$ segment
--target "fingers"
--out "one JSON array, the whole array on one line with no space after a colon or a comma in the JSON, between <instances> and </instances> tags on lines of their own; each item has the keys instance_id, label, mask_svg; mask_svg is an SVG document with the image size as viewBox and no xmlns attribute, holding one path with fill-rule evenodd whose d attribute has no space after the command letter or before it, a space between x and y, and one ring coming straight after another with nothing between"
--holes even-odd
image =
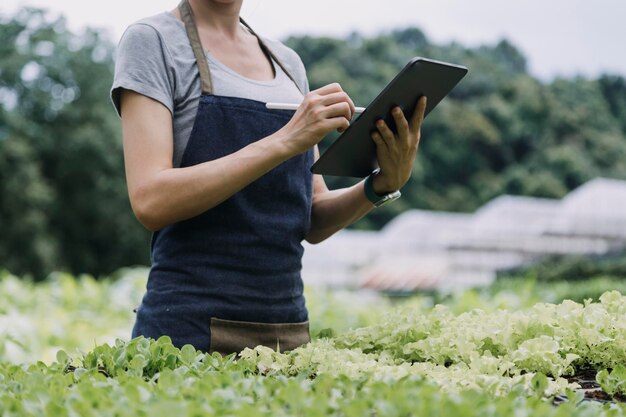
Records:
<instances>
[{"instance_id":1,"label":"fingers","mask_svg":"<svg viewBox=\"0 0 626 417\"><path fill-rule=\"evenodd\" d=\"M346 130L350 125L349 120L344 117L339 116L341 117L335 117L327 119L326 120L328 124L328 130L330 131L334 129L336 129L340 132L342 132Z\"/></svg>"},{"instance_id":2,"label":"fingers","mask_svg":"<svg viewBox=\"0 0 626 417\"><path fill-rule=\"evenodd\" d=\"M307 149L318 143L330 132L336 129L341 133L349 128L351 119L355 109L354 104L338 83L332 83L307 93L291 119L284 128L287 134L299 141L297 149Z\"/></svg>"},{"instance_id":3,"label":"fingers","mask_svg":"<svg viewBox=\"0 0 626 417\"><path fill-rule=\"evenodd\" d=\"M418 102L412 116L411 115L410 127L409 125L410 132L416 135L419 131L424 118L425 110L426 110L427 100L426 96L421 96Z\"/></svg>"},{"instance_id":4,"label":"fingers","mask_svg":"<svg viewBox=\"0 0 626 417\"><path fill-rule=\"evenodd\" d=\"M341 116L345 117L349 122L352 114L348 103L342 101L325 107L320 113L323 117L328 118L336 117Z\"/></svg>"},{"instance_id":5,"label":"fingers","mask_svg":"<svg viewBox=\"0 0 626 417\"><path fill-rule=\"evenodd\" d=\"M384 121L381 119L376 122L376 127L378 131L381 136L382 140L388 148L393 148L396 144L396 139L394 134Z\"/></svg>"},{"instance_id":6,"label":"fingers","mask_svg":"<svg viewBox=\"0 0 626 417\"><path fill-rule=\"evenodd\" d=\"M379 164L382 173L385 177L390 189L399 189L409 180L416 154L415 151L419 142L419 130L425 114L426 104L426 97L421 97L417 104L410 121L407 121L401 108L395 107L390 111L397 129L395 134L383 119L378 120L375 125L377 129L370 134L376 146Z\"/></svg>"},{"instance_id":7,"label":"fingers","mask_svg":"<svg viewBox=\"0 0 626 417\"><path fill-rule=\"evenodd\" d=\"M375 131L371 133L371 137L378 149L388 148L387 147L387 145L382 136L378 131Z\"/></svg>"},{"instance_id":8,"label":"fingers","mask_svg":"<svg viewBox=\"0 0 626 417\"><path fill-rule=\"evenodd\" d=\"M341 122L341 126L337 128L338 132L342 133L349 127L351 116L351 112L349 106L346 102L339 102L327 107L320 113L324 119L330 119L341 118L345 120L345 124Z\"/></svg>"},{"instance_id":9,"label":"fingers","mask_svg":"<svg viewBox=\"0 0 626 417\"><path fill-rule=\"evenodd\" d=\"M409 134L409 125L405 117L403 112L400 107L395 107L391 112L395 122L399 138L408 138Z\"/></svg>"},{"instance_id":10,"label":"fingers","mask_svg":"<svg viewBox=\"0 0 626 417\"><path fill-rule=\"evenodd\" d=\"M411 135L409 123L406 119L403 112L399 106L397 106L392 109L391 114L395 122L397 133L394 133L385 122L382 118L376 122L376 127L380 135L380 139L390 148L397 146L409 148L413 145L412 135Z\"/></svg>"},{"instance_id":11,"label":"fingers","mask_svg":"<svg viewBox=\"0 0 626 417\"><path fill-rule=\"evenodd\" d=\"M327 106L337 103L344 102L348 104L351 116L354 113L355 109L354 103L347 93L342 91L340 92L336 92L325 95L320 98L320 103Z\"/></svg>"},{"instance_id":12,"label":"fingers","mask_svg":"<svg viewBox=\"0 0 626 417\"><path fill-rule=\"evenodd\" d=\"M349 96L341 87L338 83L332 83L311 92L319 95L322 99L321 103L325 105L330 105L340 101L344 101L348 103L350 108L351 115L355 113L356 108L353 101Z\"/></svg>"},{"instance_id":13,"label":"fingers","mask_svg":"<svg viewBox=\"0 0 626 417\"><path fill-rule=\"evenodd\" d=\"M323 117L329 119L329 118L342 117L346 119L347 125L345 123L341 122L339 127L337 127L338 132L341 133L346 130L353 115L355 108L353 102L345 92L341 88L338 84L332 84L324 87L329 87L329 93L321 96L318 103L325 107L320 113ZM334 91L335 87L338 87L340 91Z\"/></svg>"},{"instance_id":14,"label":"fingers","mask_svg":"<svg viewBox=\"0 0 626 417\"><path fill-rule=\"evenodd\" d=\"M342 92L343 90L340 85L339 83L333 83L326 85L310 92L320 95L326 95L332 93L338 92Z\"/></svg>"}]
</instances>

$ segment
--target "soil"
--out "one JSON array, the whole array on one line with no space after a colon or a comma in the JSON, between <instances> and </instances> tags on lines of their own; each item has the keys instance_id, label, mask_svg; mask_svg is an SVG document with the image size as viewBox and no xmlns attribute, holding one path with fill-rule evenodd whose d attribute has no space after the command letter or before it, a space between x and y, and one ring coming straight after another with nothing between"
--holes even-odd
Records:
<instances>
[{"instance_id":1,"label":"soil","mask_svg":"<svg viewBox=\"0 0 626 417\"><path fill-rule=\"evenodd\" d=\"M585 400L591 401L610 402L626 402L626 397L618 394L613 397L603 391L595 379L598 370L594 369L579 369L575 375L566 378L571 383L577 383L581 386L580 390L584 392L585 396ZM562 402L563 398L555 398L556 403Z\"/></svg>"},{"instance_id":2,"label":"soil","mask_svg":"<svg viewBox=\"0 0 626 417\"><path fill-rule=\"evenodd\" d=\"M111 376L107 373L106 368L102 367L103 366L98 366L98 372L106 376L106 377L110 377ZM72 365L68 365L65 371L66 373L73 372L76 370L76 367Z\"/></svg>"}]
</instances>

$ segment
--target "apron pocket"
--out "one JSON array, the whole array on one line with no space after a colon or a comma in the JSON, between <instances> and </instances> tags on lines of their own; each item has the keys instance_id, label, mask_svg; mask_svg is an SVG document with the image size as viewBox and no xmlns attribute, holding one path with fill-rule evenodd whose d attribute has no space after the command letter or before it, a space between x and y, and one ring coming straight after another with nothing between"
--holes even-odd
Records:
<instances>
[{"instance_id":1,"label":"apron pocket","mask_svg":"<svg viewBox=\"0 0 626 417\"><path fill-rule=\"evenodd\" d=\"M247 347L252 348L261 345L283 352L291 350L310 342L309 321L298 323L263 323L227 320L212 317L210 324L211 335L210 340L209 353L218 352L224 355L238 353Z\"/></svg>"}]
</instances>

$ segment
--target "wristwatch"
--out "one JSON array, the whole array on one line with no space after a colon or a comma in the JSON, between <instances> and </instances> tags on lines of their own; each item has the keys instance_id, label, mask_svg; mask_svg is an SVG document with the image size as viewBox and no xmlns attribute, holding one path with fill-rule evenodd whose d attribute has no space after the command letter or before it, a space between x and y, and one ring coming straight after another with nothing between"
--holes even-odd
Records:
<instances>
[{"instance_id":1,"label":"wristwatch","mask_svg":"<svg viewBox=\"0 0 626 417\"><path fill-rule=\"evenodd\" d=\"M375 176L380 170L379 168L374 171L365 179L364 188L366 196L369 201L373 203L375 207L379 207L383 205L391 202L400 198L401 192L398 190L394 192L383 195L380 195L375 192L372 183Z\"/></svg>"}]
</instances>

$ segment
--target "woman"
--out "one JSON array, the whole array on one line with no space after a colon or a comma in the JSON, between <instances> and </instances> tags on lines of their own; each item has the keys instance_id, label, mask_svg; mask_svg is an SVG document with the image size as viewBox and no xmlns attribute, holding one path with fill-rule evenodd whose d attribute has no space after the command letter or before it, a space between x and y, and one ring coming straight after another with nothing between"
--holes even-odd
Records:
<instances>
[{"instance_id":1,"label":"woman","mask_svg":"<svg viewBox=\"0 0 626 417\"><path fill-rule=\"evenodd\" d=\"M303 239L316 244L367 214L381 197L400 189L408 180L418 144L425 99L421 100L409 124L397 108L393 113L400 132L395 136L383 122L372 136L376 144L381 171L351 188L329 191L320 175L314 178L309 169L318 156L317 145L332 129L346 130L354 111L353 102L337 83L309 92L304 68L297 54L282 44L259 37L239 17L242 0L183 0L177 9L147 18L128 27L120 42L111 97L122 119L125 165L130 202L137 219L152 232L151 266L146 293L138 310L132 337L169 335L176 346L191 344L202 351L234 352L260 344L287 351L309 341L308 318L300 275ZM265 101L302 103L297 112L266 110Z\"/></svg>"}]
</instances>

